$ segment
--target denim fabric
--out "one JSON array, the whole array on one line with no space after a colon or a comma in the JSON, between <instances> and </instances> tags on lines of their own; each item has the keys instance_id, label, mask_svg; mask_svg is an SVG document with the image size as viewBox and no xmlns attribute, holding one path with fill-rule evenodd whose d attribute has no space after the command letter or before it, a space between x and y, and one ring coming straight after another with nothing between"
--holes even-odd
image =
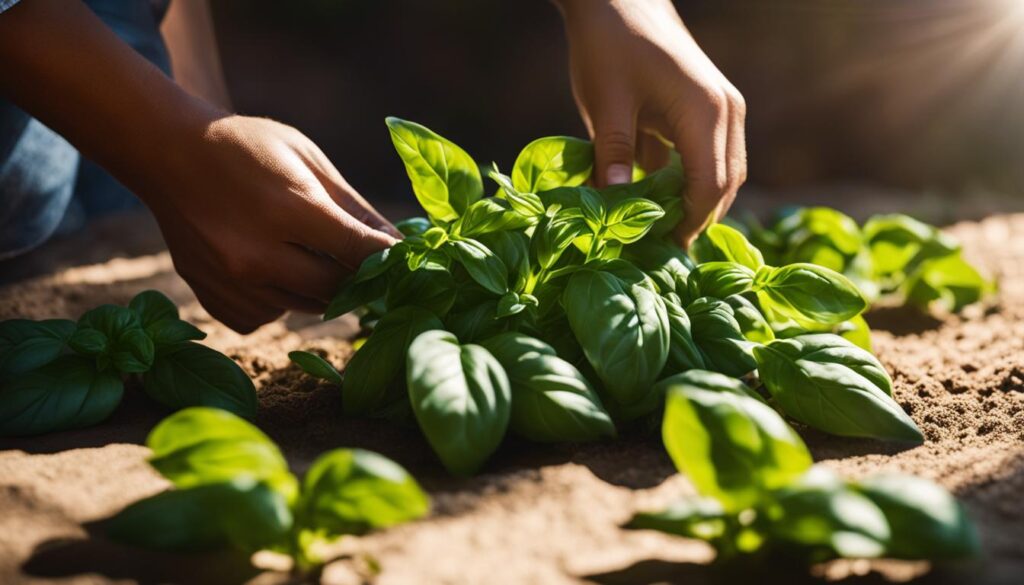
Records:
<instances>
[{"instance_id":1,"label":"denim fabric","mask_svg":"<svg viewBox=\"0 0 1024 585\"><path fill-rule=\"evenodd\" d=\"M68 232L81 227L89 218L140 206L139 201L123 186L96 164L82 156L60 136L12 104L0 99L0 259L12 257L34 248L57 232ZM166 73L170 74L169 58L159 31L159 22L168 3L118 0L87 0L87 4L120 38ZM15 3L0 0L0 9Z\"/></svg>"}]
</instances>

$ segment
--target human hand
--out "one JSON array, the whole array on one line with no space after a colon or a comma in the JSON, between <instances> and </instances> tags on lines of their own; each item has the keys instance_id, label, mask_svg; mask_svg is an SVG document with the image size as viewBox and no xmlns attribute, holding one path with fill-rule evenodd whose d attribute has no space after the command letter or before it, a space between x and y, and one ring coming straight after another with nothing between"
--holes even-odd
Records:
<instances>
[{"instance_id":1,"label":"human hand","mask_svg":"<svg viewBox=\"0 0 1024 585\"><path fill-rule=\"evenodd\" d=\"M741 95L705 55L688 32L669 0L556 0L565 18L569 45L572 82L577 103L595 144L595 174L599 186L630 182L634 159L648 171L667 164L670 144L679 152L688 183L683 197L686 216L676 232L681 243L688 244L708 222L722 218L730 206L747 173L744 127L746 105Z\"/></svg>"},{"instance_id":2,"label":"human hand","mask_svg":"<svg viewBox=\"0 0 1024 585\"><path fill-rule=\"evenodd\" d=\"M320 149L294 128L266 119L227 115L208 123L199 136L190 137L184 146L171 150L175 169L137 190L156 215L177 269L209 313L236 331L246 333L292 309L321 313L347 273L355 271L366 256L393 244L399 233L344 180Z\"/></svg>"}]
</instances>

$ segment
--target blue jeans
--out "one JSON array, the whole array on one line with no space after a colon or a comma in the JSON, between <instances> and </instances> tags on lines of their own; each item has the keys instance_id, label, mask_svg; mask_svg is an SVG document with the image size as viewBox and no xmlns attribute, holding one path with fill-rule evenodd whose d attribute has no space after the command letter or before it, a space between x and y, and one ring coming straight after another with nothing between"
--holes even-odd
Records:
<instances>
[{"instance_id":1,"label":"blue jeans","mask_svg":"<svg viewBox=\"0 0 1024 585\"><path fill-rule=\"evenodd\" d=\"M80 155L77 150L59 135L11 103L0 98L0 259L13 257L40 245L56 233L72 231L81 227L88 219L108 213L136 208L142 205L128 190L96 164ZM87 4L121 39L166 73L170 74L169 58L158 27L167 3L132 0L87 0Z\"/></svg>"}]
</instances>

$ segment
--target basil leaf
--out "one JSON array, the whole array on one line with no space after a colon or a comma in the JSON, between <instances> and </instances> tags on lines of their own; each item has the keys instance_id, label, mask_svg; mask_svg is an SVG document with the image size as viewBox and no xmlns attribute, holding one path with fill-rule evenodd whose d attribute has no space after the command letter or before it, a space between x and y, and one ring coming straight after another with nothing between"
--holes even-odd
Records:
<instances>
[{"instance_id":1,"label":"basil leaf","mask_svg":"<svg viewBox=\"0 0 1024 585\"><path fill-rule=\"evenodd\" d=\"M389 312L382 317L367 340L351 358L345 370L345 378L342 384L342 403L344 412L354 415L376 414L394 402L405 399L405 389L399 386L404 380L406 357L411 341L424 331L442 328L441 323L432 312L418 307L407 306Z\"/></svg>"},{"instance_id":2,"label":"basil leaf","mask_svg":"<svg viewBox=\"0 0 1024 585\"><path fill-rule=\"evenodd\" d=\"M342 379L341 375L336 368L319 355L310 352L302 351L293 351L288 354L289 359L307 374L317 378L323 379L338 385L342 385Z\"/></svg>"},{"instance_id":3,"label":"basil leaf","mask_svg":"<svg viewBox=\"0 0 1024 585\"><path fill-rule=\"evenodd\" d=\"M723 299L729 296L744 293L750 290L754 280L754 272L745 266L732 262L708 262L698 265L694 270L690 272L687 283L688 294L691 299L696 299L702 297L710 297Z\"/></svg>"},{"instance_id":4,"label":"basil leaf","mask_svg":"<svg viewBox=\"0 0 1024 585\"><path fill-rule=\"evenodd\" d=\"M593 164L593 148L590 142L571 137L556 136L537 139L526 146L519 154L514 164L511 176L513 187L521 192L537 193L564 186L574 186L582 184L589 178Z\"/></svg>"},{"instance_id":5,"label":"basil leaf","mask_svg":"<svg viewBox=\"0 0 1024 585\"><path fill-rule=\"evenodd\" d=\"M13 319L0 322L0 379L7 375L24 373L48 364L60 356L75 330L74 322L67 320L52 320L34 321L23 319Z\"/></svg>"},{"instance_id":6,"label":"basil leaf","mask_svg":"<svg viewBox=\"0 0 1024 585\"><path fill-rule=\"evenodd\" d=\"M586 222L580 214L562 211L557 213L554 217L542 219L537 227L531 240L531 251L533 256L542 269L550 269L556 263L567 248L572 244L573 240L589 232L589 228Z\"/></svg>"},{"instance_id":7,"label":"basil leaf","mask_svg":"<svg viewBox=\"0 0 1024 585\"><path fill-rule=\"evenodd\" d=\"M869 499L882 510L891 530L891 540L886 551L886 556L907 559L929 559L944 560L976 556L981 551L977 533L966 512L953 496L939 485L922 478L899 474L887 474L869 478L855 484L855 489Z\"/></svg>"},{"instance_id":8,"label":"basil leaf","mask_svg":"<svg viewBox=\"0 0 1024 585\"><path fill-rule=\"evenodd\" d=\"M477 345L461 345L452 333L436 330L420 334L411 344L408 354L408 391L414 414L429 442L447 469L455 475L470 475L475 473L502 441L509 422L511 397L508 378L501 366L487 350Z\"/></svg>"},{"instance_id":9,"label":"basil leaf","mask_svg":"<svg viewBox=\"0 0 1024 585\"><path fill-rule=\"evenodd\" d=\"M489 198L477 201L470 206L455 225L455 232L464 237L474 237L484 234L498 231L523 229L536 223L536 218L524 216L514 211L509 203L499 199Z\"/></svg>"},{"instance_id":10,"label":"basil leaf","mask_svg":"<svg viewBox=\"0 0 1024 585\"><path fill-rule=\"evenodd\" d=\"M373 529L387 527L419 518L427 514L429 507L428 498L414 479L399 465L387 458L375 453L359 449L336 449L322 455L316 459L303 480L301 497L296 508L296 523L299 529L319 539L332 539L349 534L363 534Z\"/></svg>"},{"instance_id":11,"label":"basil leaf","mask_svg":"<svg viewBox=\"0 0 1024 585\"><path fill-rule=\"evenodd\" d=\"M256 427L227 411L205 407L195 407L182 410L165 419L154 428L147 439L147 446L154 452L149 460L150 465L180 489L231 481L240 478L262 481L282 494L289 503L298 495L297 482L288 469L287 463L276 445Z\"/></svg>"},{"instance_id":12,"label":"basil leaf","mask_svg":"<svg viewBox=\"0 0 1024 585\"><path fill-rule=\"evenodd\" d=\"M663 296L669 293L685 293L688 276L696 267L693 262L679 246L663 239L645 238L624 248L622 257L643 270L650 276Z\"/></svg>"},{"instance_id":13,"label":"basil leaf","mask_svg":"<svg viewBox=\"0 0 1024 585\"><path fill-rule=\"evenodd\" d=\"M869 499L845 485L824 468L816 467L798 482L778 490L773 496L773 502L767 513L769 520L767 527L771 538L807 549L824 551L827 555L851 558L873 558L883 555L892 535L884 513Z\"/></svg>"},{"instance_id":14,"label":"basil leaf","mask_svg":"<svg viewBox=\"0 0 1024 585\"><path fill-rule=\"evenodd\" d=\"M528 440L539 442L587 441L615 435L615 427L598 396L587 380L573 365L558 357L550 345L521 333L510 332L486 340L481 345L493 355L505 370L509 380L512 395L511 412L511 429Z\"/></svg>"},{"instance_id":15,"label":"basil leaf","mask_svg":"<svg viewBox=\"0 0 1024 585\"><path fill-rule=\"evenodd\" d=\"M41 367L0 382L0 435L11 436L32 435L94 425L106 419L120 403L123 395L123 386L120 377L111 371L98 372L91 359L66 354Z\"/></svg>"},{"instance_id":16,"label":"basil leaf","mask_svg":"<svg viewBox=\"0 0 1024 585\"><path fill-rule=\"evenodd\" d=\"M927 260L922 263L903 285L904 294L908 302L927 310L933 303L948 311L956 312L968 305L979 301L988 293L994 290L994 286L988 282L969 264L958 253L948 256Z\"/></svg>"},{"instance_id":17,"label":"basil leaf","mask_svg":"<svg viewBox=\"0 0 1024 585\"><path fill-rule=\"evenodd\" d=\"M693 497L677 501L665 510L656 512L644 512L636 514L625 527L629 529L649 529L684 537L705 540L714 540L726 535L728 516L718 501L710 498Z\"/></svg>"},{"instance_id":18,"label":"basil leaf","mask_svg":"<svg viewBox=\"0 0 1024 585\"><path fill-rule=\"evenodd\" d=\"M616 203L608 212L604 222L605 232L605 237L616 240L625 244L636 242L648 233L656 221L664 217L665 213L661 207L650 200L639 198L630 198Z\"/></svg>"},{"instance_id":19,"label":"basil leaf","mask_svg":"<svg viewBox=\"0 0 1024 585\"><path fill-rule=\"evenodd\" d=\"M394 224L401 234L407 237L409 236L420 235L429 229L432 225L429 219L422 217L410 217L396 222Z\"/></svg>"},{"instance_id":20,"label":"basil leaf","mask_svg":"<svg viewBox=\"0 0 1024 585\"><path fill-rule=\"evenodd\" d=\"M530 238L523 233L516 231L506 231L480 235L478 241L482 244L501 260L508 270L508 282L515 283L514 290L522 290L530 273Z\"/></svg>"},{"instance_id":21,"label":"basil leaf","mask_svg":"<svg viewBox=\"0 0 1024 585\"><path fill-rule=\"evenodd\" d=\"M477 165L467 153L453 143L421 125L389 116L386 121L396 150L403 161L415 194L421 205L433 219L444 221L453 221L463 214L471 204L483 196L482 180Z\"/></svg>"},{"instance_id":22,"label":"basil leaf","mask_svg":"<svg viewBox=\"0 0 1024 585\"><path fill-rule=\"evenodd\" d=\"M754 344L746 340L734 315L731 307L723 301L709 298L698 298L685 309L690 318L692 337L700 351L707 368L734 377L742 377L755 369L757 365L752 352Z\"/></svg>"},{"instance_id":23,"label":"basil leaf","mask_svg":"<svg viewBox=\"0 0 1024 585\"><path fill-rule=\"evenodd\" d=\"M508 292L500 298L497 305L496 314L496 318L506 318L520 313L527 308L527 304L520 301L520 297L518 293L512 292Z\"/></svg>"},{"instance_id":24,"label":"basil leaf","mask_svg":"<svg viewBox=\"0 0 1024 585\"><path fill-rule=\"evenodd\" d=\"M205 339L206 334L192 325L180 319L178 310L174 303L159 291L153 290L146 290L137 295L129 302L129 308L137 315L140 325L156 346L167 345L184 341Z\"/></svg>"},{"instance_id":25,"label":"basil leaf","mask_svg":"<svg viewBox=\"0 0 1024 585\"><path fill-rule=\"evenodd\" d=\"M246 552L252 552L284 543L292 524L292 515L283 496L263 484L247 478L240 478L232 481L203 485L188 489L167 491L131 504L105 522L107 535L117 541L153 549L181 551L198 551L220 548L230 544Z\"/></svg>"},{"instance_id":26,"label":"basil leaf","mask_svg":"<svg viewBox=\"0 0 1024 585\"><path fill-rule=\"evenodd\" d=\"M733 314L744 337L750 341L758 343L767 343L773 340L775 336L773 329L759 309L743 295L730 295L723 299L733 310Z\"/></svg>"},{"instance_id":27,"label":"basil leaf","mask_svg":"<svg viewBox=\"0 0 1024 585\"><path fill-rule=\"evenodd\" d=\"M449 246L445 248L452 258L461 264L469 274L471 278L481 286L495 294L502 295L508 291L508 271L502 260L478 241L470 239L450 240Z\"/></svg>"},{"instance_id":28,"label":"basil leaf","mask_svg":"<svg viewBox=\"0 0 1024 585\"><path fill-rule=\"evenodd\" d=\"M920 444L924 439L913 421L891 397L891 381L879 363L867 352L838 336L831 334L812 334L774 341L767 345L753 348L760 376L779 408L788 416L817 429L837 435L906 441Z\"/></svg>"},{"instance_id":29,"label":"basil leaf","mask_svg":"<svg viewBox=\"0 0 1024 585\"><path fill-rule=\"evenodd\" d=\"M868 303L856 286L845 277L829 269L811 264L792 264L777 268L763 268L757 273L753 287L761 304L784 317L803 323L833 325L857 316L867 308Z\"/></svg>"},{"instance_id":30,"label":"basil leaf","mask_svg":"<svg viewBox=\"0 0 1024 585\"><path fill-rule=\"evenodd\" d=\"M104 333L90 327L78 326L68 340L68 346L75 352L84 356L97 357L108 353L110 345L110 341ZM108 362L105 362L100 369L104 369Z\"/></svg>"},{"instance_id":31,"label":"basil leaf","mask_svg":"<svg viewBox=\"0 0 1024 585\"><path fill-rule=\"evenodd\" d=\"M702 369L706 367L702 354L695 342L692 335L690 318L684 309L676 302L666 299L665 303L667 311L670 334L669 351L664 370L665 373L676 373L694 369Z\"/></svg>"},{"instance_id":32,"label":"basil leaf","mask_svg":"<svg viewBox=\"0 0 1024 585\"><path fill-rule=\"evenodd\" d=\"M428 310L436 315L444 315L450 310L456 299L456 284L448 269L431 263L412 271L403 273L393 281L386 291L385 304L389 312L405 306L413 306Z\"/></svg>"},{"instance_id":33,"label":"basil leaf","mask_svg":"<svg viewBox=\"0 0 1024 585\"><path fill-rule=\"evenodd\" d=\"M165 348L154 362L152 368L143 376L143 389L151 398L164 406L175 410L191 406L207 406L220 408L246 418L252 418L256 415L257 403L255 387L245 372L230 358L210 348L191 342L185 342Z\"/></svg>"},{"instance_id":34,"label":"basil leaf","mask_svg":"<svg viewBox=\"0 0 1024 585\"><path fill-rule=\"evenodd\" d=\"M862 315L857 316L836 326L836 333L848 341L866 351L873 352L870 334L870 329L866 321Z\"/></svg>"},{"instance_id":35,"label":"basil leaf","mask_svg":"<svg viewBox=\"0 0 1024 585\"><path fill-rule=\"evenodd\" d=\"M97 364L104 370L108 363L122 373L142 373L149 369L155 357L155 347L152 340L146 335L135 312L127 308L107 304L88 311L81 316L78 322L79 329L90 329L98 331L107 339L100 352L91 353L99 348L98 342L99 337L92 334L88 336L89 344L83 344L84 336L74 336L72 342L77 351L91 355L97 355Z\"/></svg>"},{"instance_id":36,"label":"basil leaf","mask_svg":"<svg viewBox=\"0 0 1024 585\"><path fill-rule=\"evenodd\" d=\"M802 440L771 407L743 393L722 389L709 389L706 377L700 385L688 382L690 378L700 379L701 373L681 375L669 389L663 426L664 443L677 468L689 478L701 495L715 497L727 511L738 511L758 504L767 492L790 484L811 466L811 457Z\"/></svg>"},{"instance_id":37,"label":"basil leaf","mask_svg":"<svg viewBox=\"0 0 1024 585\"><path fill-rule=\"evenodd\" d=\"M774 228L790 249L790 256L783 262L813 262L805 250L800 248L810 242L820 242L835 250L841 255L850 256L856 254L862 243L862 234L855 220L836 210L825 207L800 208L794 213L782 219Z\"/></svg>"},{"instance_id":38,"label":"basil leaf","mask_svg":"<svg viewBox=\"0 0 1024 585\"><path fill-rule=\"evenodd\" d=\"M323 319L327 321L353 311L381 298L388 292L387 277L382 276L362 282L351 280L347 281L339 292L330 302L324 313Z\"/></svg>"},{"instance_id":39,"label":"basil leaf","mask_svg":"<svg viewBox=\"0 0 1024 585\"><path fill-rule=\"evenodd\" d=\"M638 401L646 394L666 363L669 351L670 330L665 302L656 292L652 283L640 270L622 260L613 260L599 264L594 264L574 272L569 278L562 299L570 325L588 360L597 373L610 397L624 405Z\"/></svg>"},{"instance_id":40,"label":"basil leaf","mask_svg":"<svg viewBox=\"0 0 1024 585\"><path fill-rule=\"evenodd\" d=\"M696 247L702 253L697 255L698 262L726 261L740 264L754 271L764 265L764 260L761 252L747 240L743 233L736 229L720 223L710 225L700 238L702 245Z\"/></svg>"},{"instance_id":41,"label":"basil leaf","mask_svg":"<svg viewBox=\"0 0 1024 585\"><path fill-rule=\"evenodd\" d=\"M933 248L933 252L939 252L938 256L943 256L957 252L959 247L945 240L940 232L934 227L902 214L874 215L864 224L863 231L864 239L870 251L874 276L885 278L903 273L926 246L931 247L932 242L939 244L938 248Z\"/></svg>"},{"instance_id":42,"label":"basil leaf","mask_svg":"<svg viewBox=\"0 0 1024 585\"><path fill-rule=\"evenodd\" d=\"M610 186L600 191L605 200L612 204L627 198L643 198L654 202L662 209L665 215L654 223L648 234L655 238L660 238L671 233L683 217L682 198L684 184L683 171L679 157L673 153L670 164L633 183Z\"/></svg>"},{"instance_id":43,"label":"basil leaf","mask_svg":"<svg viewBox=\"0 0 1024 585\"><path fill-rule=\"evenodd\" d=\"M512 209L517 213L528 218L538 217L544 214L545 207L540 197L533 193L520 191L514 187L511 178L499 172L495 164L494 167L488 174L499 186L502 193L508 201Z\"/></svg>"}]
</instances>

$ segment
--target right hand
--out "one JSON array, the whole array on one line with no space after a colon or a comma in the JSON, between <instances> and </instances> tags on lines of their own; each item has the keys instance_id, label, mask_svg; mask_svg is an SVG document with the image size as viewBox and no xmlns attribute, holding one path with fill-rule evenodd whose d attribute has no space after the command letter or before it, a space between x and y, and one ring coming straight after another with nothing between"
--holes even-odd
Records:
<instances>
[{"instance_id":1,"label":"right hand","mask_svg":"<svg viewBox=\"0 0 1024 585\"><path fill-rule=\"evenodd\" d=\"M157 217L178 273L188 282L206 311L239 333L246 333L280 316L286 310L321 313L346 276L356 270L365 257L394 243L400 234L344 180L319 148L294 128L266 119L227 115L208 123L201 132L167 154L172 170L138 191Z\"/></svg>"}]
</instances>

